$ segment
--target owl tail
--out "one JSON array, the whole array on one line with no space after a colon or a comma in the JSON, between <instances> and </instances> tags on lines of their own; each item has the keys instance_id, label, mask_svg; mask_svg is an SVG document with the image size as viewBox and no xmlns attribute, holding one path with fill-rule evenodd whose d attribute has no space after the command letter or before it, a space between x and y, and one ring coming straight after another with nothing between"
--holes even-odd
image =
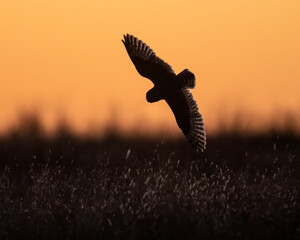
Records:
<instances>
[{"instance_id":1,"label":"owl tail","mask_svg":"<svg viewBox=\"0 0 300 240\"><path fill-rule=\"evenodd\" d=\"M191 89L195 87L195 78L194 74L187 69L185 69L176 76L176 80L180 88L189 88Z\"/></svg>"},{"instance_id":2,"label":"owl tail","mask_svg":"<svg viewBox=\"0 0 300 240\"><path fill-rule=\"evenodd\" d=\"M161 93L157 87L155 86L147 92L146 97L147 101L151 103L156 102L163 99L163 97Z\"/></svg>"}]
</instances>

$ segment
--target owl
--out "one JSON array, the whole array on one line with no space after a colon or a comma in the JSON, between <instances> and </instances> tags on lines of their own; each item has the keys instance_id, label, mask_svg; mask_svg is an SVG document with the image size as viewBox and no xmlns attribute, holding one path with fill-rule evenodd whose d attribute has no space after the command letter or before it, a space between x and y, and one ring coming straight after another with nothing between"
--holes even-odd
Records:
<instances>
[{"instance_id":1,"label":"owl","mask_svg":"<svg viewBox=\"0 0 300 240\"><path fill-rule=\"evenodd\" d=\"M198 110L198 106L189 90L195 87L195 75L187 69L184 70L178 74L175 73L170 65L157 56L151 48L142 41L132 35L127 34L122 41L138 73L144 77L150 79L155 86L147 92L146 97L147 101L151 103L156 102L164 99L171 109L175 117L177 124L192 146L197 152L206 150L206 134L202 117Z\"/></svg>"}]
</instances>

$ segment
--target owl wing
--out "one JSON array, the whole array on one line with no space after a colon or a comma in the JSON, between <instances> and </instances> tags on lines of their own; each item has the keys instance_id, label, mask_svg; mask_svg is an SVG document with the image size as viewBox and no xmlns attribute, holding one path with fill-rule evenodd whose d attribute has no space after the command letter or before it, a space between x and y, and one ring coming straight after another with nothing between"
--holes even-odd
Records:
<instances>
[{"instance_id":1,"label":"owl wing","mask_svg":"<svg viewBox=\"0 0 300 240\"><path fill-rule=\"evenodd\" d=\"M149 79L155 84L159 81L170 78L170 76L175 75L175 74L171 66L158 57L156 55L154 51L148 46L140 40L132 35L126 34L128 35L124 35L124 40L122 40L131 59L140 75Z\"/></svg>"},{"instance_id":2,"label":"owl wing","mask_svg":"<svg viewBox=\"0 0 300 240\"><path fill-rule=\"evenodd\" d=\"M168 104L173 112L175 116L177 123L179 127L187 138L190 143L197 152L205 150L206 145L206 134L202 117L198 110L198 106L189 90L185 89L181 89L180 91L176 92L176 94L166 97L165 99Z\"/></svg>"}]
</instances>

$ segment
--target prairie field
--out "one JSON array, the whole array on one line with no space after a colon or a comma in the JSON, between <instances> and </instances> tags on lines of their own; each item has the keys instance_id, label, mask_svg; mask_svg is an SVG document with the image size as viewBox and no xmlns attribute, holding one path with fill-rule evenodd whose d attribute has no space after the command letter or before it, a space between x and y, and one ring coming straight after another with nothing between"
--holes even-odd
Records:
<instances>
[{"instance_id":1,"label":"prairie field","mask_svg":"<svg viewBox=\"0 0 300 240\"><path fill-rule=\"evenodd\" d=\"M178 140L147 139L139 137L126 138L111 134L105 138L99 139L90 137L80 138L66 132L48 139L41 134L32 131L25 133L14 132L3 136L0 141L0 239L300 239L300 203L299 199L300 179L300 138L290 133L273 133L248 137L244 137L235 133L220 134L216 136L208 136L207 149L202 153L196 153L183 138Z\"/></svg>"}]
</instances>

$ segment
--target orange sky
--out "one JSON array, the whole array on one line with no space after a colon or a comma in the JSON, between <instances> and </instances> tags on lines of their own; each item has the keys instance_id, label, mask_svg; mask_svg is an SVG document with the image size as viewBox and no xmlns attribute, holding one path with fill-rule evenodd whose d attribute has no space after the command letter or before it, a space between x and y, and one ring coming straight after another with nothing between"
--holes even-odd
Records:
<instances>
[{"instance_id":1,"label":"orange sky","mask_svg":"<svg viewBox=\"0 0 300 240\"><path fill-rule=\"evenodd\" d=\"M121 40L123 34L130 33L145 41L158 55L171 65L176 73L188 67L196 76L196 87L192 92L203 115L208 133L212 132L219 127L223 127L241 115L245 129L262 129L273 121L279 124L285 111L298 114L300 103L300 0L201 0L171 1L155 0L147 1L59 0L44 1L38 0L0 1L0 100L1 104L0 119L0 132L4 132L19 121L20 112L37 111L48 130L53 129L57 121L63 119L70 123L77 132L84 132L94 127L101 130L105 124L113 119L125 132L136 130L144 132L163 129L179 133L172 113L164 102L153 104L147 103L145 97L147 91L152 87L152 83L138 74L129 58Z\"/></svg>"}]
</instances>

